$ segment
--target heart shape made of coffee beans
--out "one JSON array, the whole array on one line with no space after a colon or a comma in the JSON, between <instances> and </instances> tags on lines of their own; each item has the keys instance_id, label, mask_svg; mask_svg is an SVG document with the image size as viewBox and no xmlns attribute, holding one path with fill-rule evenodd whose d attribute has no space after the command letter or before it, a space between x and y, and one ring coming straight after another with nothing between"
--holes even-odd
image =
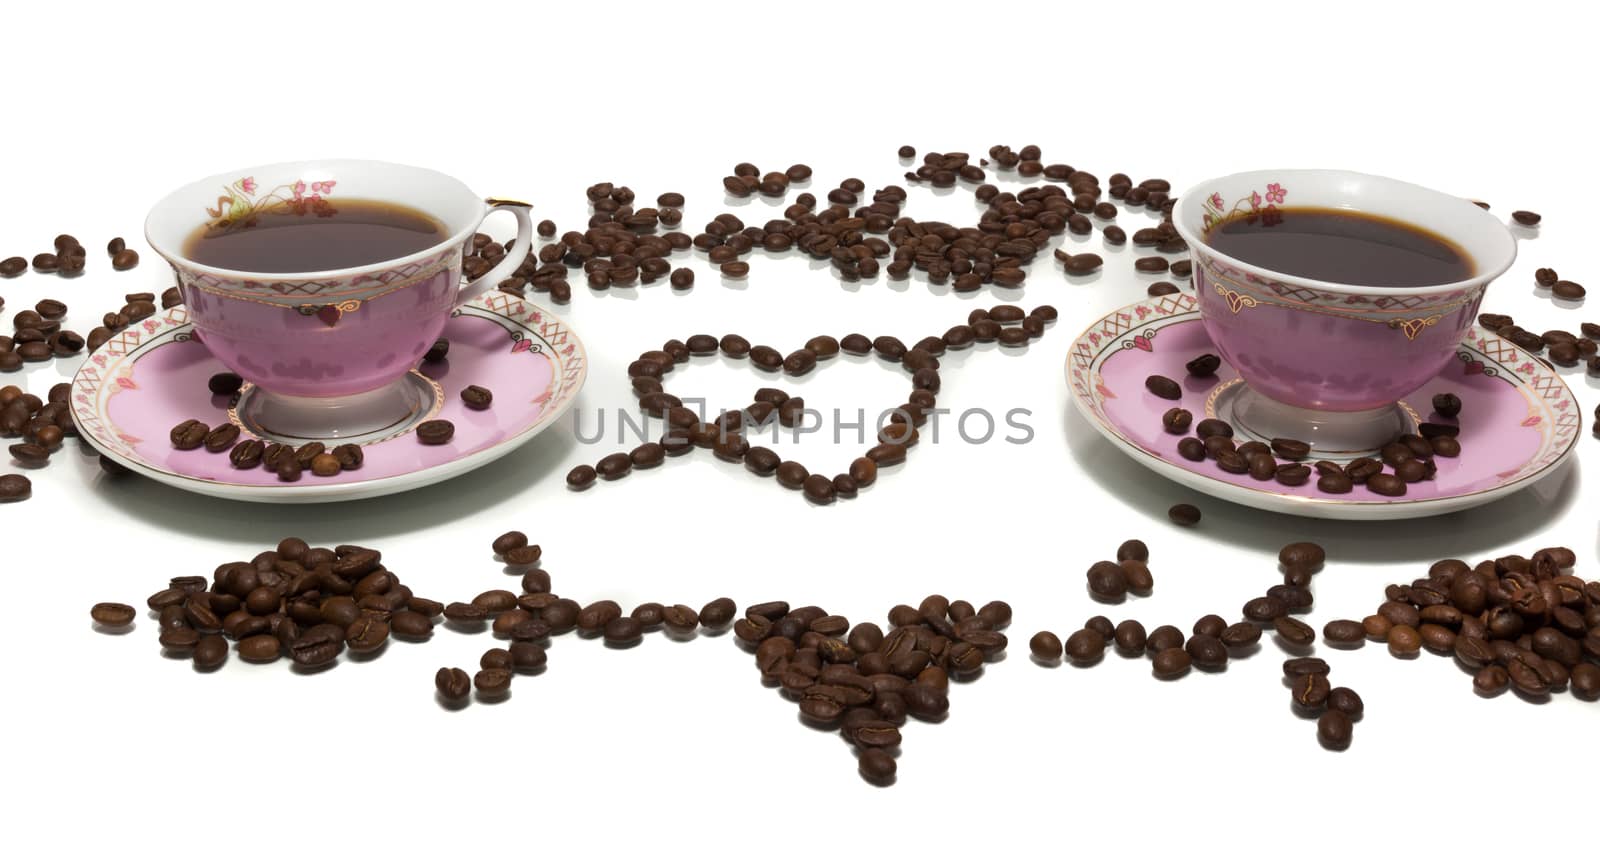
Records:
<instances>
[{"instance_id":1,"label":"heart shape made of coffee beans","mask_svg":"<svg viewBox=\"0 0 1600 843\"><path fill-rule=\"evenodd\" d=\"M1056 308L1044 304L1027 313L1013 304L972 310L966 324L954 326L939 336L928 336L909 348L896 337L853 334L840 338L819 335L787 355L770 346L754 345L736 333L717 338L705 333L665 343L661 349L643 352L627 371L641 408L647 415L665 420L667 430L658 441L641 444L630 452L611 453L592 465L577 465L567 474L568 487L578 492L593 487L597 479L616 481L636 470L660 467L668 457L684 455L698 447L708 449L721 460L743 463L754 475L774 478L785 488L801 491L810 502L825 505L842 498L854 498L860 489L875 483L878 468L902 463L919 440L918 431L935 408L940 387L939 359L947 349L993 346L1024 347L1058 318ZM751 445L747 434L775 423L794 428L804 416L804 399L773 387L758 388L750 405L706 421L665 388L662 379L679 364L719 354L729 358L748 360L756 369L799 377L841 354L864 360L870 355L898 363L911 378L913 388L907 400L886 413L892 420L878 430L878 443L834 477L811 472L798 462L781 459L771 448Z\"/></svg>"}]
</instances>

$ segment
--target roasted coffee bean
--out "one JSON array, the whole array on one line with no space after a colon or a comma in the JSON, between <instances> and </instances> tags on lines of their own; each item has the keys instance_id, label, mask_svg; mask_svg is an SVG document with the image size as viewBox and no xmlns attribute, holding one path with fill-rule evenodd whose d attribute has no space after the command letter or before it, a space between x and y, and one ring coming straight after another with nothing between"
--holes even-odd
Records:
<instances>
[{"instance_id":1,"label":"roasted coffee bean","mask_svg":"<svg viewBox=\"0 0 1600 843\"><path fill-rule=\"evenodd\" d=\"M218 453L232 449L240 434L240 429L237 425L230 423L225 423L210 431L205 437L203 443L206 450L212 453Z\"/></svg>"},{"instance_id":2,"label":"roasted coffee bean","mask_svg":"<svg viewBox=\"0 0 1600 843\"><path fill-rule=\"evenodd\" d=\"M1214 354L1206 353L1186 362L1186 369L1193 377L1212 377L1221 365L1221 358Z\"/></svg>"},{"instance_id":3,"label":"roasted coffee bean","mask_svg":"<svg viewBox=\"0 0 1600 843\"><path fill-rule=\"evenodd\" d=\"M1124 573L1128 590L1140 595L1148 595L1153 589L1153 576L1145 562L1137 560L1124 560L1118 563Z\"/></svg>"},{"instance_id":4,"label":"roasted coffee bean","mask_svg":"<svg viewBox=\"0 0 1600 843\"><path fill-rule=\"evenodd\" d=\"M433 419L416 426L416 436L418 441L426 445L441 445L447 443L454 437L454 424L444 419Z\"/></svg>"},{"instance_id":5,"label":"roasted coffee bean","mask_svg":"<svg viewBox=\"0 0 1600 843\"><path fill-rule=\"evenodd\" d=\"M1330 621L1325 625L1323 631L1323 639L1333 645L1359 645L1365 640L1366 632L1362 623L1357 621L1341 619Z\"/></svg>"},{"instance_id":6,"label":"roasted coffee bean","mask_svg":"<svg viewBox=\"0 0 1600 843\"><path fill-rule=\"evenodd\" d=\"M1128 591L1128 582L1126 572L1117 563L1102 561L1094 563L1087 571L1086 575L1089 591L1098 600L1105 602L1120 602Z\"/></svg>"},{"instance_id":7,"label":"roasted coffee bean","mask_svg":"<svg viewBox=\"0 0 1600 843\"><path fill-rule=\"evenodd\" d=\"M211 431L207 425L195 419L191 419L178 423L171 431L169 436L172 446L179 450L192 450L200 448Z\"/></svg>"},{"instance_id":8,"label":"roasted coffee bean","mask_svg":"<svg viewBox=\"0 0 1600 843\"><path fill-rule=\"evenodd\" d=\"M596 468L586 465L575 466L567 475L566 482L569 487L576 490L585 489L593 485L599 473ZM627 467L631 470L631 460ZM616 479L614 476L606 479ZM620 469L620 466L613 466Z\"/></svg>"},{"instance_id":9,"label":"roasted coffee bean","mask_svg":"<svg viewBox=\"0 0 1600 843\"><path fill-rule=\"evenodd\" d=\"M1166 272L1170 268L1167 259L1157 256L1150 256L1137 259L1134 265L1136 270L1140 272Z\"/></svg>"},{"instance_id":10,"label":"roasted coffee bean","mask_svg":"<svg viewBox=\"0 0 1600 843\"><path fill-rule=\"evenodd\" d=\"M231 395L239 391L243 384L243 379L237 374L230 372L220 372L211 376L208 381L208 389L215 395Z\"/></svg>"},{"instance_id":11,"label":"roasted coffee bean","mask_svg":"<svg viewBox=\"0 0 1600 843\"><path fill-rule=\"evenodd\" d=\"M115 603L97 603L91 609L90 615L94 622L102 627L113 628L125 627L133 623L137 614L134 608L125 604Z\"/></svg>"},{"instance_id":12,"label":"roasted coffee bean","mask_svg":"<svg viewBox=\"0 0 1600 843\"><path fill-rule=\"evenodd\" d=\"M1214 437L1219 437L1230 440L1233 436L1233 429L1225 422L1212 418L1207 418L1197 423L1195 430L1197 436L1203 439Z\"/></svg>"},{"instance_id":13,"label":"roasted coffee bean","mask_svg":"<svg viewBox=\"0 0 1600 843\"><path fill-rule=\"evenodd\" d=\"M1068 637L1064 645L1064 654L1074 664L1080 666L1092 665L1102 659L1107 642L1101 631L1085 628L1077 631Z\"/></svg>"},{"instance_id":14,"label":"roasted coffee bean","mask_svg":"<svg viewBox=\"0 0 1600 843\"><path fill-rule=\"evenodd\" d=\"M896 778L897 762L885 749L870 747L861 752L858 759L858 772L861 777L870 783L881 786L892 784Z\"/></svg>"},{"instance_id":15,"label":"roasted coffee bean","mask_svg":"<svg viewBox=\"0 0 1600 843\"><path fill-rule=\"evenodd\" d=\"M1175 646L1159 650L1152 658L1152 669L1155 676L1161 679L1174 679L1182 676L1190 670L1191 664L1191 656L1184 648Z\"/></svg>"},{"instance_id":16,"label":"roasted coffee bean","mask_svg":"<svg viewBox=\"0 0 1600 843\"><path fill-rule=\"evenodd\" d=\"M1162 421L1163 427L1168 433L1181 434L1188 432L1193 419L1192 414L1187 410L1175 407L1168 410L1163 414Z\"/></svg>"},{"instance_id":17,"label":"roasted coffee bean","mask_svg":"<svg viewBox=\"0 0 1600 843\"><path fill-rule=\"evenodd\" d=\"M1313 628L1303 622L1288 616L1280 616L1273 620L1274 629L1281 640L1291 647L1309 647L1314 641L1316 636Z\"/></svg>"},{"instance_id":18,"label":"roasted coffee bean","mask_svg":"<svg viewBox=\"0 0 1600 843\"><path fill-rule=\"evenodd\" d=\"M1527 226L1536 226L1541 222L1542 216L1535 212L1524 210L1517 210L1512 212L1511 216L1513 221L1520 225Z\"/></svg>"},{"instance_id":19,"label":"roasted coffee bean","mask_svg":"<svg viewBox=\"0 0 1600 843\"><path fill-rule=\"evenodd\" d=\"M1270 596L1264 596L1252 599L1244 604L1242 613L1247 620L1259 623L1269 623L1288 613L1288 607L1280 600Z\"/></svg>"},{"instance_id":20,"label":"roasted coffee bean","mask_svg":"<svg viewBox=\"0 0 1600 843\"><path fill-rule=\"evenodd\" d=\"M464 404L469 408L475 410L484 410L491 406L493 399L492 392L487 388L476 385L469 385L461 391L460 396Z\"/></svg>"},{"instance_id":21,"label":"roasted coffee bean","mask_svg":"<svg viewBox=\"0 0 1600 843\"><path fill-rule=\"evenodd\" d=\"M1224 667L1229 659L1225 643L1217 635L1197 634L1190 637L1185 644L1185 649L1189 655L1193 664L1210 669L1218 669Z\"/></svg>"},{"instance_id":22,"label":"roasted coffee bean","mask_svg":"<svg viewBox=\"0 0 1600 843\"><path fill-rule=\"evenodd\" d=\"M1408 624L1395 624L1388 630L1386 638L1390 653L1398 657L1407 657L1414 656L1422 648L1422 639L1417 629Z\"/></svg>"},{"instance_id":23,"label":"roasted coffee bean","mask_svg":"<svg viewBox=\"0 0 1600 843\"><path fill-rule=\"evenodd\" d=\"M20 256L12 256L0 262L0 277L15 277L23 273L27 268L28 264L27 259Z\"/></svg>"},{"instance_id":24,"label":"roasted coffee bean","mask_svg":"<svg viewBox=\"0 0 1600 843\"><path fill-rule=\"evenodd\" d=\"M1255 624L1247 622L1239 622L1226 627L1218 638L1226 647L1247 647L1255 644L1259 641L1261 634L1261 628Z\"/></svg>"},{"instance_id":25,"label":"roasted coffee bean","mask_svg":"<svg viewBox=\"0 0 1600 843\"><path fill-rule=\"evenodd\" d=\"M1186 437L1178 443L1177 449L1180 456L1191 461L1203 461L1208 455L1204 443L1193 437Z\"/></svg>"},{"instance_id":26,"label":"roasted coffee bean","mask_svg":"<svg viewBox=\"0 0 1600 843\"><path fill-rule=\"evenodd\" d=\"M1329 750L1342 751L1348 748L1352 742L1353 728L1350 716L1340 709L1330 709L1323 712L1317 722L1318 743Z\"/></svg>"},{"instance_id":27,"label":"roasted coffee bean","mask_svg":"<svg viewBox=\"0 0 1600 843\"><path fill-rule=\"evenodd\" d=\"M711 630L720 630L733 621L735 610L735 603L729 598L723 597L714 600L704 605L699 612L699 621L702 626Z\"/></svg>"},{"instance_id":28,"label":"roasted coffee bean","mask_svg":"<svg viewBox=\"0 0 1600 843\"><path fill-rule=\"evenodd\" d=\"M1033 658L1043 663L1052 664L1060 660L1064 651L1062 642L1055 634L1048 631L1040 631L1031 638L1029 644L1031 654Z\"/></svg>"},{"instance_id":29,"label":"roasted coffee bean","mask_svg":"<svg viewBox=\"0 0 1600 843\"><path fill-rule=\"evenodd\" d=\"M1148 633L1146 647L1147 651L1154 653L1165 649L1176 648L1181 649L1186 639L1185 635L1177 628L1171 625L1161 625Z\"/></svg>"},{"instance_id":30,"label":"roasted coffee bean","mask_svg":"<svg viewBox=\"0 0 1600 843\"><path fill-rule=\"evenodd\" d=\"M629 647L639 643L642 639L643 626L638 619L627 616L618 616L606 621L603 628L604 641L607 645L613 647ZM580 613L580 628L582 628L583 615Z\"/></svg>"},{"instance_id":31,"label":"roasted coffee bean","mask_svg":"<svg viewBox=\"0 0 1600 843\"><path fill-rule=\"evenodd\" d=\"M1142 624L1138 620L1129 619L1123 621L1115 626L1112 637L1118 649L1124 653L1130 655L1142 653L1145 649L1147 641L1147 634Z\"/></svg>"},{"instance_id":32,"label":"roasted coffee bean","mask_svg":"<svg viewBox=\"0 0 1600 843\"><path fill-rule=\"evenodd\" d=\"M1151 375L1145 381L1146 389L1154 395L1167 400L1180 400L1183 391L1175 381L1160 375Z\"/></svg>"}]
</instances>

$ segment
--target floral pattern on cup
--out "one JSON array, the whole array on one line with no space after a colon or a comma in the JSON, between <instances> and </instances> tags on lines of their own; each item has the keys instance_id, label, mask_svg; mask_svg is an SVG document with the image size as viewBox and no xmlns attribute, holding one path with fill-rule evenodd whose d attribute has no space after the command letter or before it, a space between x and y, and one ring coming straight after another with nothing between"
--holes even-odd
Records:
<instances>
[{"instance_id":1,"label":"floral pattern on cup","mask_svg":"<svg viewBox=\"0 0 1600 843\"><path fill-rule=\"evenodd\" d=\"M338 211L325 197L332 194L337 180L314 181L309 183L303 180L277 186L257 197L257 183L254 176L247 176L225 185L214 206L204 208L205 212L213 220L205 225L210 230L249 228L257 224L262 215L270 214L303 216L309 213L319 217L333 217Z\"/></svg>"}]
</instances>

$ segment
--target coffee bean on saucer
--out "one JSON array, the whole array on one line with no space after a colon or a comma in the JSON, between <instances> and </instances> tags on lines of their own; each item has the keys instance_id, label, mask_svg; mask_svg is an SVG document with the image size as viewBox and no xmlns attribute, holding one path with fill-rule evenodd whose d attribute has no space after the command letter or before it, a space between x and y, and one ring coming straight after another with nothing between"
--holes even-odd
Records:
<instances>
[{"instance_id":1,"label":"coffee bean on saucer","mask_svg":"<svg viewBox=\"0 0 1600 843\"><path fill-rule=\"evenodd\" d=\"M440 338L434 342L423 358L424 362L431 363L438 363L445 360L449 352L450 344L447 339Z\"/></svg>"},{"instance_id":2,"label":"coffee bean on saucer","mask_svg":"<svg viewBox=\"0 0 1600 843\"><path fill-rule=\"evenodd\" d=\"M1179 503L1169 508L1168 513L1169 519L1175 524L1186 527L1195 525L1201 520L1202 514L1198 507L1185 503Z\"/></svg>"},{"instance_id":3,"label":"coffee bean on saucer","mask_svg":"<svg viewBox=\"0 0 1600 843\"><path fill-rule=\"evenodd\" d=\"M237 374L230 372L220 372L211 376L207 383L209 391L217 395L231 395L239 390L243 384L243 379Z\"/></svg>"},{"instance_id":4,"label":"coffee bean on saucer","mask_svg":"<svg viewBox=\"0 0 1600 843\"><path fill-rule=\"evenodd\" d=\"M1271 451L1281 458L1288 460L1303 460L1309 455L1310 447L1307 443L1292 439L1284 438L1274 438L1270 443Z\"/></svg>"},{"instance_id":5,"label":"coffee bean on saucer","mask_svg":"<svg viewBox=\"0 0 1600 843\"><path fill-rule=\"evenodd\" d=\"M323 453L317 455L310 461L309 468L314 475L322 477L336 476L342 469L339 459L331 453Z\"/></svg>"},{"instance_id":6,"label":"coffee bean on saucer","mask_svg":"<svg viewBox=\"0 0 1600 843\"><path fill-rule=\"evenodd\" d=\"M1196 425L1196 435L1203 439L1214 437L1222 437L1230 440L1233 435L1233 429L1225 422L1212 418L1205 418Z\"/></svg>"},{"instance_id":7,"label":"coffee bean on saucer","mask_svg":"<svg viewBox=\"0 0 1600 843\"><path fill-rule=\"evenodd\" d=\"M486 409L492 404L493 398L492 392L487 388L476 385L469 385L462 390L460 395L464 404L471 409L478 410Z\"/></svg>"},{"instance_id":8,"label":"coffee bean on saucer","mask_svg":"<svg viewBox=\"0 0 1600 843\"><path fill-rule=\"evenodd\" d=\"M240 435L240 429L237 425L230 423L225 423L210 431L204 438L203 442L205 449L212 453L219 453L232 448Z\"/></svg>"},{"instance_id":9,"label":"coffee bean on saucer","mask_svg":"<svg viewBox=\"0 0 1600 843\"><path fill-rule=\"evenodd\" d=\"M1396 497L1405 496L1407 489L1407 482L1396 475L1377 473L1367 478L1366 485L1369 491L1388 497Z\"/></svg>"},{"instance_id":10,"label":"coffee bean on saucer","mask_svg":"<svg viewBox=\"0 0 1600 843\"><path fill-rule=\"evenodd\" d=\"M454 425L447 420L434 419L421 423L416 429L417 439L424 445L439 445L447 443L454 437Z\"/></svg>"},{"instance_id":11,"label":"coffee bean on saucer","mask_svg":"<svg viewBox=\"0 0 1600 843\"><path fill-rule=\"evenodd\" d=\"M1517 210L1512 212L1511 216L1514 222L1524 226L1535 226L1539 224L1542 219L1541 215L1535 212L1524 210Z\"/></svg>"},{"instance_id":12,"label":"coffee bean on saucer","mask_svg":"<svg viewBox=\"0 0 1600 843\"><path fill-rule=\"evenodd\" d=\"M1167 400L1179 400L1182 395L1182 390L1176 382L1164 376L1158 375L1152 375L1146 378L1145 385L1148 391L1157 396Z\"/></svg>"},{"instance_id":13,"label":"coffee bean on saucer","mask_svg":"<svg viewBox=\"0 0 1600 843\"><path fill-rule=\"evenodd\" d=\"M175 426L171 431L169 436L172 446L179 450L194 450L201 446L210 432L210 428L205 424L195 419L188 419Z\"/></svg>"},{"instance_id":14,"label":"coffee bean on saucer","mask_svg":"<svg viewBox=\"0 0 1600 843\"><path fill-rule=\"evenodd\" d=\"M1585 288L1577 282L1563 280L1555 283L1550 290L1554 298L1565 300L1582 300L1586 294Z\"/></svg>"},{"instance_id":15,"label":"coffee bean on saucer","mask_svg":"<svg viewBox=\"0 0 1600 843\"><path fill-rule=\"evenodd\" d=\"M234 445L229 454L229 459L234 468L244 470L256 468L262 464L265 451L265 447L259 440L245 439Z\"/></svg>"},{"instance_id":16,"label":"coffee bean on saucer","mask_svg":"<svg viewBox=\"0 0 1600 843\"><path fill-rule=\"evenodd\" d=\"M1195 377L1209 377L1214 375L1221 363L1221 358L1214 354L1207 353L1199 356L1185 363L1188 373Z\"/></svg>"},{"instance_id":17,"label":"coffee bean on saucer","mask_svg":"<svg viewBox=\"0 0 1600 843\"><path fill-rule=\"evenodd\" d=\"M1455 418L1460 412L1462 408L1462 401L1458 395L1449 392L1435 394L1432 398L1432 406L1438 415L1448 418Z\"/></svg>"},{"instance_id":18,"label":"coffee bean on saucer","mask_svg":"<svg viewBox=\"0 0 1600 843\"><path fill-rule=\"evenodd\" d=\"M330 453L338 462L342 471L351 471L361 468L364 462L364 452L360 444L348 443L335 447Z\"/></svg>"},{"instance_id":19,"label":"coffee bean on saucer","mask_svg":"<svg viewBox=\"0 0 1600 843\"><path fill-rule=\"evenodd\" d=\"M1192 422L1192 414L1187 410L1175 407L1170 409L1163 414L1162 421L1163 427L1168 433L1177 434L1187 433Z\"/></svg>"},{"instance_id":20,"label":"coffee bean on saucer","mask_svg":"<svg viewBox=\"0 0 1600 843\"><path fill-rule=\"evenodd\" d=\"M281 458L273 468L281 482L297 482L301 477L304 470L296 459L291 458Z\"/></svg>"},{"instance_id":21,"label":"coffee bean on saucer","mask_svg":"<svg viewBox=\"0 0 1600 843\"><path fill-rule=\"evenodd\" d=\"M1192 437L1186 437L1178 443L1177 449L1180 455L1189 460L1198 462L1204 460L1207 456L1205 445L1199 439Z\"/></svg>"}]
</instances>

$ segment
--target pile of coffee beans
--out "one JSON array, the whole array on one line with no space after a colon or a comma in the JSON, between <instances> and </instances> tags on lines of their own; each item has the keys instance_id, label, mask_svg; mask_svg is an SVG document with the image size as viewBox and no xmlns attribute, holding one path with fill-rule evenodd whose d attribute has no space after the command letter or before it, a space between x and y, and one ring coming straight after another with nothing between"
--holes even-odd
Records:
<instances>
[{"instance_id":1,"label":"pile of coffee beans","mask_svg":"<svg viewBox=\"0 0 1600 843\"><path fill-rule=\"evenodd\" d=\"M66 358L78 355L87 345L85 338L73 331L62 328L62 321L67 315L68 307L58 300L46 298L39 301L34 308L18 311L13 317L13 334L0 336L0 372L14 372L22 369L25 363L43 363L55 358Z\"/></svg>"},{"instance_id":2,"label":"pile of coffee beans","mask_svg":"<svg viewBox=\"0 0 1600 843\"><path fill-rule=\"evenodd\" d=\"M896 337L852 334L839 338L821 334L787 355L769 346L753 344L735 333L718 338L705 333L665 343L661 350L646 351L627 370L641 409L649 416L664 419L667 429L658 442L647 442L628 452L615 452L590 465L577 465L566 475L569 488L579 491L592 487L597 479L618 480L637 469L651 469L664 463L666 457L686 454L697 447L709 449L721 460L742 463L757 476L773 476L783 487L801 491L807 500L823 505L854 496L875 482L879 468L902 463L920 438L919 430L934 411L940 389L939 360L946 350L993 344L1020 348L1041 335L1059 314L1048 304L1027 312L1011 304L971 311L967 323L953 327L940 336L928 336L909 348ZM697 357L710 357L719 354L731 359L746 359L760 371L802 376L841 354L863 360L870 355L896 363L910 376L913 389L905 403L885 411L877 443L844 472L831 476L812 472L798 462L782 460L772 449L750 444L750 435L775 421L783 427L796 427L804 420L805 400L776 388L760 388L748 408L729 410L708 422L663 387L663 378L677 366Z\"/></svg>"},{"instance_id":3,"label":"pile of coffee beans","mask_svg":"<svg viewBox=\"0 0 1600 843\"><path fill-rule=\"evenodd\" d=\"M875 785L889 785L895 782L897 764L891 752L902 743L900 729L910 717L929 722L942 722L948 713L950 682L980 678L986 663L1002 656L1008 642L1002 631L1011 623L1010 605L996 600L976 609L971 603L934 594L923 599L918 606L896 605L887 614L887 631L872 621L851 625L848 619L815 606L792 608L783 600L751 605L733 627L737 640L753 653L764 684L777 686L785 697L797 704L802 721L818 729L836 730L857 751L859 775Z\"/></svg>"},{"instance_id":4,"label":"pile of coffee beans","mask_svg":"<svg viewBox=\"0 0 1600 843\"><path fill-rule=\"evenodd\" d=\"M1307 443L1282 437L1268 442L1252 441L1236 442L1232 426L1218 419L1206 418L1195 424L1191 412L1175 406L1162 414L1161 423L1164 432L1180 438L1175 449L1182 458L1194 462L1213 460L1223 471L1289 487L1305 486L1316 471L1318 490L1330 494L1349 494L1357 484L1385 497L1405 496L1411 484L1433 479L1437 470L1435 458L1454 458L1460 455L1459 425L1453 422L1462 405L1458 396L1442 392L1433 399L1436 412L1447 421L1420 423L1417 433L1406 433L1381 449L1377 457L1359 457L1343 465L1326 459L1307 465L1311 449ZM1174 379L1158 374L1147 377L1146 390L1165 400L1176 401L1182 397L1182 389ZM1213 377L1219 360L1208 353L1186 364L1191 377Z\"/></svg>"},{"instance_id":5,"label":"pile of coffee beans","mask_svg":"<svg viewBox=\"0 0 1600 843\"><path fill-rule=\"evenodd\" d=\"M45 467L67 438L78 436L75 421L68 405L70 383L58 383L50 389L45 398L26 392L14 385L0 386L0 438L22 438L21 442L9 446L9 454L15 463L26 469L37 469ZM18 502L31 496L32 480L21 474L0 475L0 503Z\"/></svg>"},{"instance_id":6,"label":"pile of coffee beans","mask_svg":"<svg viewBox=\"0 0 1600 843\"><path fill-rule=\"evenodd\" d=\"M592 290L648 285L668 277L675 290L693 286L693 271L685 268L674 271L667 259L675 252L687 251L693 243L687 234L674 230L658 233L660 229L676 229L682 222L683 195L676 193L661 193L656 207L635 208L636 193L628 187L600 181L585 191L592 213L584 231L568 231L528 256L499 289L522 296L526 287L549 294L558 305L571 299L568 269L581 267ZM506 248L482 235L475 235L476 251L463 268L471 278L482 274L502 259ZM553 236L557 227L548 219L539 225L540 236Z\"/></svg>"},{"instance_id":7,"label":"pile of coffee beans","mask_svg":"<svg viewBox=\"0 0 1600 843\"><path fill-rule=\"evenodd\" d=\"M444 605L415 595L383 563L380 551L353 545L314 547L293 536L248 561L234 561L216 567L210 579L196 575L178 576L147 599L146 605L157 618L159 643L166 653L188 655L199 670L215 670L226 662L232 649L245 662L263 664L287 657L302 671L330 667L345 649L364 655L379 655L390 637L420 642L429 638ZM110 629L125 627L135 619L131 606L102 602L90 611L95 623Z\"/></svg>"},{"instance_id":8,"label":"pile of coffee beans","mask_svg":"<svg viewBox=\"0 0 1600 843\"><path fill-rule=\"evenodd\" d=\"M733 170L733 174L723 179L724 190L731 197L744 198L756 193L770 197L780 197L786 194L792 184L809 182L812 175L811 167L803 164L796 164L783 171L772 171L762 175L759 167L750 163L738 163Z\"/></svg>"},{"instance_id":9,"label":"pile of coffee beans","mask_svg":"<svg viewBox=\"0 0 1600 843\"><path fill-rule=\"evenodd\" d=\"M1320 744L1329 750L1342 751L1350 746L1353 736L1353 723L1364 715L1364 702L1357 692L1347 687L1332 687L1328 677L1331 669L1325 660L1315 657L1297 657L1286 660L1283 664L1285 683L1290 687L1292 704L1295 711L1303 716L1317 718L1317 736Z\"/></svg>"},{"instance_id":10,"label":"pile of coffee beans","mask_svg":"<svg viewBox=\"0 0 1600 843\"><path fill-rule=\"evenodd\" d=\"M1086 570L1087 591L1097 601L1108 603L1121 603L1129 592L1146 597L1153 592L1153 576L1148 565L1148 553L1142 541L1125 542L1119 549L1117 561L1097 561Z\"/></svg>"},{"instance_id":11,"label":"pile of coffee beans","mask_svg":"<svg viewBox=\"0 0 1600 843\"><path fill-rule=\"evenodd\" d=\"M907 190L895 185L872 191L860 178L845 178L819 202L817 195L802 192L780 217L753 226L731 213L718 214L694 237L673 230L658 236L657 227L676 228L682 221L683 195L665 192L657 200L658 208L636 209L634 191L605 181L587 190L592 213L585 231L568 231L527 259L500 289L520 296L529 285L560 303L570 300L567 269L582 267L591 288L629 287L670 277L674 289L692 288L695 274L689 267L672 268L667 258L694 245L727 279L746 279L751 269L748 258L756 249L775 254L797 249L815 259L827 260L843 281L855 281L885 275L903 281L919 269L931 285L950 284L957 292L973 292L985 286L1020 287L1030 264L1057 234L1090 235L1101 220L1106 243L1119 246L1130 237L1115 223L1120 207L1147 209L1163 217L1157 226L1141 229L1132 237L1136 246L1176 254L1188 248L1169 220L1174 201L1166 179L1147 179L1135 185L1125 173L1112 174L1105 200L1097 175L1062 164L1042 165L1035 145L1016 152L998 145L976 165L966 152L927 153L921 167L905 176L910 183L944 187L966 184L986 207L974 224L965 226L903 216ZM723 181L724 192L738 200L757 194L775 198L812 179L812 168L802 164L764 173L753 163L739 163ZM507 248L479 234L463 266L469 277L478 277L501 260ZM1031 185L1013 194L988 183L984 167L989 165L1062 184ZM1067 274L1084 275L1099 271L1102 258L1092 253L1073 255L1057 250ZM1191 264L1148 255L1139 265L1142 271L1168 272L1181 279L1191 275ZM551 238L558 228L547 219L539 224L539 235ZM1152 296L1178 291L1174 284L1152 285Z\"/></svg>"},{"instance_id":12,"label":"pile of coffee beans","mask_svg":"<svg viewBox=\"0 0 1600 843\"><path fill-rule=\"evenodd\" d=\"M38 273L53 273L65 276L75 276L82 273L86 265L86 251L77 238L69 234L60 234L53 241L53 251L38 253L31 261L32 268ZM114 269L121 271L137 266L139 257L137 251L127 248L124 238L117 237L108 242L107 249ZM14 256L0 261L0 277L15 277L23 273L29 266L29 261L21 256Z\"/></svg>"},{"instance_id":13,"label":"pile of coffee beans","mask_svg":"<svg viewBox=\"0 0 1600 843\"><path fill-rule=\"evenodd\" d=\"M1472 565L1454 558L1433 563L1426 577L1387 586L1383 603L1363 621L1335 620L1324 627L1324 639L1344 647L1360 647L1366 639L1385 642L1392 656L1410 659L1422 651L1453 656L1459 665L1473 674L1473 687L1480 696L1498 696L1509 687L1529 701L1543 701L1550 694L1568 688L1581 700L1600 700L1600 581L1585 581L1571 573L1577 556L1566 547L1549 547L1528 556L1510 555Z\"/></svg>"}]
</instances>

